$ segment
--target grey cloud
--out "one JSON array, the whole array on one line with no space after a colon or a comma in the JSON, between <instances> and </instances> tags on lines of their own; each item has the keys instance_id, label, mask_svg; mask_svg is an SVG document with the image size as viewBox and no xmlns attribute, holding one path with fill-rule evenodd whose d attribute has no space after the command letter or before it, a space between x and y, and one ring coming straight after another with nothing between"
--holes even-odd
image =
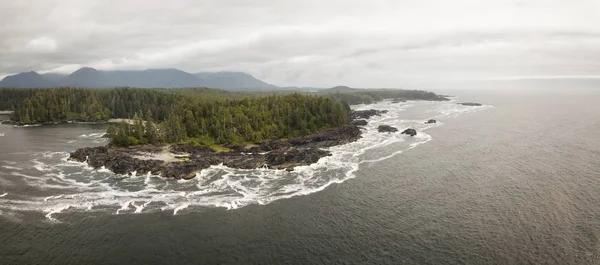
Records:
<instances>
[{"instance_id":1,"label":"grey cloud","mask_svg":"<svg viewBox=\"0 0 600 265\"><path fill-rule=\"evenodd\" d=\"M428 79L464 78L475 75L486 77L526 74L590 74L597 71L600 51L600 19L591 11L600 6L595 0L580 1L576 4L563 1L482 1L468 0L446 1L335 1L215 0L127 1L26 0L0 2L0 76L23 71L70 71L80 66L89 66L101 69L137 69L173 67L192 72L220 70L244 71L277 85L332 86L339 83L355 86L398 86Z\"/></svg>"}]
</instances>

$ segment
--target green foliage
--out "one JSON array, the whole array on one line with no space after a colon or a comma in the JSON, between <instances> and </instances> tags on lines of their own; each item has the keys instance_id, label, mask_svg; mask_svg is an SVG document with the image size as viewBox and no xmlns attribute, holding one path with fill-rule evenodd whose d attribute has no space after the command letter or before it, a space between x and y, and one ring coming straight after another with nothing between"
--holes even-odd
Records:
<instances>
[{"instance_id":1,"label":"green foliage","mask_svg":"<svg viewBox=\"0 0 600 265\"><path fill-rule=\"evenodd\" d=\"M126 130L122 124L119 132L124 132L127 137L123 137L122 133L109 133L113 145L122 146L133 145L132 141L124 138L132 137L137 140L138 144L163 142L172 143L186 142L198 145L213 145L250 142L259 142L267 139L293 137L310 133L328 128L341 126L348 123L349 108L345 104L322 97L311 95L290 94L282 96L271 95L266 97L237 100L208 100L198 97L186 98L173 105L169 112L167 119L160 122L157 127L151 119L144 123L140 119L140 114L134 114L133 125L129 125L132 129Z\"/></svg>"},{"instance_id":2,"label":"green foliage","mask_svg":"<svg viewBox=\"0 0 600 265\"><path fill-rule=\"evenodd\" d=\"M367 103L387 98L438 100L446 99L430 92L414 90L350 90L342 92L297 93L233 92L204 88L178 89L142 89L128 88L106 89L52 88L48 89L0 89L0 109L14 111L11 119L18 122L31 123L69 121L100 121L112 118L132 119L130 123L122 122L117 126L112 125L108 127L107 132L113 146L128 146L142 144L173 143L186 142L194 144L212 146L235 143L252 143L277 138L290 138L340 126L348 123L349 104Z\"/></svg>"},{"instance_id":3,"label":"green foliage","mask_svg":"<svg viewBox=\"0 0 600 265\"><path fill-rule=\"evenodd\" d=\"M50 88L48 89L0 89L0 110L14 110L11 118L14 122L35 123L69 121L101 121L113 118L130 118L140 111L144 113L151 110L152 118L161 120L165 118L169 111L171 105L185 97L160 90L123 88L115 89L92 89L70 88Z\"/></svg>"},{"instance_id":4,"label":"green foliage","mask_svg":"<svg viewBox=\"0 0 600 265\"><path fill-rule=\"evenodd\" d=\"M342 92L338 91L332 92L320 92L320 94L335 100L342 101L352 105L357 104L367 104L383 100L383 99L424 100L444 101L449 99L440 96L434 93L420 90L407 90L385 89L353 89L351 90Z\"/></svg>"}]
</instances>

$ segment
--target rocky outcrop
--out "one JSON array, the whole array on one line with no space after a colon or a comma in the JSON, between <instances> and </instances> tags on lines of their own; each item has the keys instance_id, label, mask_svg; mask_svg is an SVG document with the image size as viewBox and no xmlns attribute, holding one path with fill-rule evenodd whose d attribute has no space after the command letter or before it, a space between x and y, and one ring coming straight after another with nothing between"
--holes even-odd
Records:
<instances>
[{"instance_id":1,"label":"rocky outcrop","mask_svg":"<svg viewBox=\"0 0 600 265\"><path fill-rule=\"evenodd\" d=\"M318 148L329 147L339 145L351 142L358 140L361 136L361 130L356 126L352 125L349 125L305 136L298 137L290 139L286 142L295 147L311 148L309 147L320 147Z\"/></svg>"},{"instance_id":2,"label":"rocky outcrop","mask_svg":"<svg viewBox=\"0 0 600 265\"><path fill-rule=\"evenodd\" d=\"M400 134L406 134L411 136L415 136L417 133L417 131L415 129L409 128L405 130Z\"/></svg>"},{"instance_id":3,"label":"rocky outcrop","mask_svg":"<svg viewBox=\"0 0 600 265\"><path fill-rule=\"evenodd\" d=\"M424 123L426 124L435 124L437 121L434 119L429 119L429 120Z\"/></svg>"},{"instance_id":4,"label":"rocky outcrop","mask_svg":"<svg viewBox=\"0 0 600 265\"><path fill-rule=\"evenodd\" d=\"M266 164L269 168L278 169L285 169L292 168L296 166L309 165L317 162L320 158L331 155L330 151L325 151L318 148L314 148L300 149L295 149L283 150L283 149L271 152L266 155Z\"/></svg>"},{"instance_id":5,"label":"rocky outcrop","mask_svg":"<svg viewBox=\"0 0 600 265\"><path fill-rule=\"evenodd\" d=\"M372 109L368 110L352 111L351 118L352 120L361 119L368 119L373 116L379 116L388 112L387 110L379 110Z\"/></svg>"},{"instance_id":6,"label":"rocky outcrop","mask_svg":"<svg viewBox=\"0 0 600 265\"><path fill-rule=\"evenodd\" d=\"M192 155L205 154L214 153L215 151L209 147L205 146L195 146L188 144L178 144L170 146L170 151L176 153L184 153Z\"/></svg>"},{"instance_id":7,"label":"rocky outcrop","mask_svg":"<svg viewBox=\"0 0 600 265\"><path fill-rule=\"evenodd\" d=\"M386 132L390 133L397 132L398 130L397 128L387 125L380 125L378 128L378 132L383 133L381 132Z\"/></svg>"},{"instance_id":8,"label":"rocky outcrop","mask_svg":"<svg viewBox=\"0 0 600 265\"><path fill-rule=\"evenodd\" d=\"M465 106L482 106L482 104L478 103L468 102L464 102L466 103L458 103Z\"/></svg>"},{"instance_id":9,"label":"rocky outcrop","mask_svg":"<svg viewBox=\"0 0 600 265\"><path fill-rule=\"evenodd\" d=\"M143 174L150 172L154 174L161 174L164 178L185 179L194 178L198 172L211 166L221 164L233 168L252 169L264 166L274 169L282 169L291 170L295 167L316 163L320 158L331 155L329 151L321 150L320 148L343 144L358 140L361 136L361 131L355 125L349 125L301 137L293 138L286 141L280 139L267 141L257 146L249 147L238 145L228 145L229 152L216 152L207 146L195 146L187 144L177 144L169 146L156 146L150 145L125 148L116 148L98 147L78 149L70 154L70 160L85 162L94 168L104 167L118 174L129 174L134 171ZM172 160L158 159L166 155Z\"/></svg>"},{"instance_id":10,"label":"rocky outcrop","mask_svg":"<svg viewBox=\"0 0 600 265\"><path fill-rule=\"evenodd\" d=\"M350 124L358 126L365 126L369 123L366 120L362 119L360 120L355 120L350 123Z\"/></svg>"},{"instance_id":11,"label":"rocky outcrop","mask_svg":"<svg viewBox=\"0 0 600 265\"><path fill-rule=\"evenodd\" d=\"M150 159L146 160L135 158L132 154L131 149L126 149L122 148L116 149L110 149L106 147L95 147L93 148L85 148L79 149L70 154L70 160L81 162L87 162L92 167L97 169L103 166L117 174L128 174L135 171L144 173L151 172L154 174L160 173L163 168L164 161L160 160L154 160Z\"/></svg>"}]
</instances>

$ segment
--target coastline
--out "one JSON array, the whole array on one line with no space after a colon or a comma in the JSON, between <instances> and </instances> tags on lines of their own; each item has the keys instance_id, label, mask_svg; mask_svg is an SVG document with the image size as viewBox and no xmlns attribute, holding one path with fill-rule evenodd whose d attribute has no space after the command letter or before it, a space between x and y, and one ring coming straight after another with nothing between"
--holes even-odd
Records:
<instances>
[{"instance_id":1,"label":"coastline","mask_svg":"<svg viewBox=\"0 0 600 265\"><path fill-rule=\"evenodd\" d=\"M382 116L388 110L370 110L353 110L349 117L350 123L340 127L290 139L272 139L251 145L243 145L233 144L215 147L182 143L165 143L154 145L139 145L127 147L111 147L107 146L82 148L70 153L69 160L86 163L95 169L105 168L117 174L132 175L149 173L171 179L192 179L204 169L217 165L222 165L233 168L244 169L266 168L276 170L282 170L293 171L295 167L310 165L317 162L322 158L332 154L323 148L341 145L356 141L361 138L363 126L368 124L367 119L373 116ZM410 128L399 130L390 126L380 126L379 133L392 133L396 132L413 136L417 134L416 130ZM434 119L424 123L435 123Z\"/></svg>"},{"instance_id":2,"label":"coastline","mask_svg":"<svg viewBox=\"0 0 600 265\"><path fill-rule=\"evenodd\" d=\"M295 167L313 164L323 157L332 155L322 148L346 144L360 139L362 133L358 126L348 125L341 127L286 140L279 139L269 140L253 146L229 145L225 146L231 151L218 151L206 146L196 146L188 144L177 144L147 145L127 147L89 147L78 149L70 154L69 160L86 163L96 169L103 167L117 174L147 173L147 172L167 178L178 179L192 179L202 170L214 165L222 164L231 168L250 169L265 167L271 169L293 171Z\"/></svg>"},{"instance_id":3,"label":"coastline","mask_svg":"<svg viewBox=\"0 0 600 265\"><path fill-rule=\"evenodd\" d=\"M190 179L195 177L197 173L211 166L221 164L232 168L247 169L264 168L293 171L295 167L308 165L318 162L322 157L331 156L330 152L321 148L336 146L356 141L361 138L361 127L367 124L364 119L388 113L384 110L372 110L353 111L349 118L354 121L363 121L359 124L353 123L343 126L289 139L270 139L254 145L229 144L216 149L207 146L186 144L177 144L141 145L126 147L113 147L105 146L80 148L71 153L68 160L86 163L95 169L103 167L117 174L149 173L172 179Z\"/></svg>"}]
</instances>

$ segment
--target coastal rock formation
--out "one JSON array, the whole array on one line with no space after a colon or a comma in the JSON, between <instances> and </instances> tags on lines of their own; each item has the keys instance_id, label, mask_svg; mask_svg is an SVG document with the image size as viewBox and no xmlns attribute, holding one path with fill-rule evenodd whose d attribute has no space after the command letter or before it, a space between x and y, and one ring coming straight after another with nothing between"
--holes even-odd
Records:
<instances>
[{"instance_id":1,"label":"coastal rock formation","mask_svg":"<svg viewBox=\"0 0 600 265\"><path fill-rule=\"evenodd\" d=\"M398 130L397 128L387 125L380 125L378 128L378 132L386 132L390 133L397 132Z\"/></svg>"},{"instance_id":2,"label":"coastal rock formation","mask_svg":"<svg viewBox=\"0 0 600 265\"><path fill-rule=\"evenodd\" d=\"M465 106L482 106L482 104L478 103L468 102L464 102L466 103L458 103Z\"/></svg>"},{"instance_id":3,"label":"coastal rock formation","mask_svg":"<svg viewBox=\"0 0 600 265\"><path fill-rule=\"evenodd\" d=\"M267 164L269 168L278 169L285 169L292 168L296 166L308 165L316 162L322 157L329 156L332 154L328 151L325 151L317 148L300 149L294 148L287 150L284 149L271 152L266 155Z\"/></svg>"},{"instance_id":4,"label":"coastal rock formation","mask_svg":"<svg viewBox=\"0 0 600 265\"><path fill-rule=\"evenodd\" d=\"M320 132L313 134L294 138L287 141L291 146L296 147L305 147L303 148L317 147L321 148L325 147L329 147L339 145L355 141L361 137L361 133L360 129L356 126L352 125L347 125L338 128Z\"/></svg>"},{"instance_id":5,"label":"coastal rock formation","mask_svg":"<svg viewBox=\"0 0 600 265\"><path fill-rule=\"evenodd\" d=\"M282 169L291 170L295 167L316 163L320 158L332 155L329 151L319 149L355 141L361 137L361 132L354 124L309 135L290 139L286 141L281 139L271 140L249 148L239 145L228 145L230 152L216 152L207 146L195 146L187 144L180 144L159 146L149 145L124 148L112 148L104 147L82 148L70 153L70 160L88 163L92 167L97 169L103 166L117 174L129 174L134 171L143 174L150 172L154 174L161 174L164 178L185 179L194 178L198 172L211 166L221 164L232 168L251 169L266 166L272 169Z\"/></svg>"},{"instance_id":6,"label":"coastal rock formation","mask_svg":"<svg viewBox=\"0 0 600 265\"><path fill-rule=\"evenodd\" d=\"M358 119L368 119L373 116L379 116L388 112L387 110L381 110L369 109L371 110L367 110L353 111L353 113L351 115L351 119L355 120Z\"/></svg>"},{"instance_id":7,"label":"coastal rock formation","mask_svg":"<svg viewBox=\"0 0 600 265\"><path fill-rule=\"evenodd\" d=\"M360 120L355 120L350 123L350 124L358 126L365 126L369 123L366 120L362 119Z\"/></svg>"},{"instance_id":8,"label":"coastal rock formation","mask_svg":"<svg viewBox=\"0 0 600 265\"><path fill-rule=\"evenodd\" d=\"M434 119L429 119L429 120L424 123L426 124L435 124L437 121Z\"/></svg>"},{"instance_id":9,"label":"coastal rock formation","mask_svg":"<svg viewBox=\"0 0 600 265\"><path fill-rule=\"evenodd\" d=\"M409 128L405 130L400 134L406 134L411 136L415 136L417 133L417 131L415 129Z\"/></svg>"}]
</instances>

